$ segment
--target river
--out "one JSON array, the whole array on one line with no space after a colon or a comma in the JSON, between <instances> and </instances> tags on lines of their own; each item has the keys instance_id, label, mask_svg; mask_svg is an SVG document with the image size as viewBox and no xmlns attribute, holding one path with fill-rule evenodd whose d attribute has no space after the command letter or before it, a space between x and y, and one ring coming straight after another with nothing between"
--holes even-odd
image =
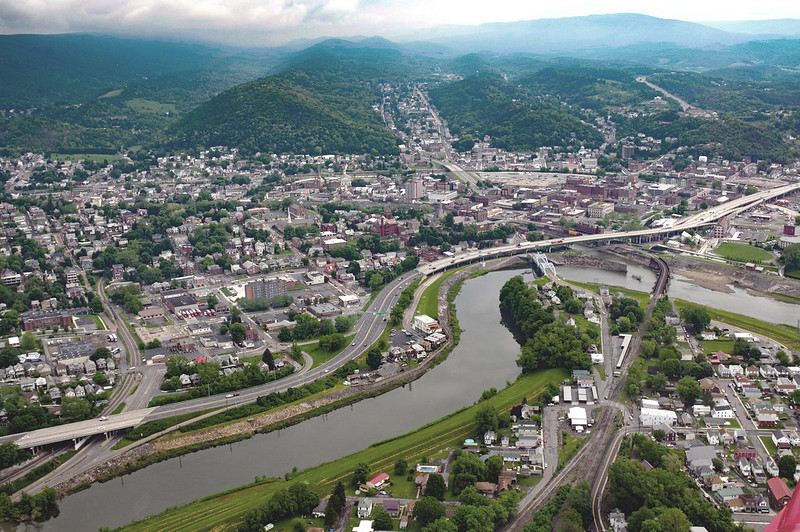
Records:
<instances>
[{"instance_id":1,"label":"river","mask_svg":"<svg viewBox=\"0 0 800 532\"><path fill-rule=\"evenodd\" d=\"M734 293L724 293L697 286L678 274L673 274L668 289L669 297L691 301L695 303L752 317L773 323L796 325L795 321L800 314L800 305L778 301L770 298L752 296L744 289L732 284L728 285ZM637 263L626 261L614 255L605 254L598 250L582 249L587 252L598 257L617 262L624 262L627 266L627 272L616 272L576 266L565 266L557 267L557 274L565 279L574 281L606 284L646 292L652 290L656 277L652 270Z\"/></svg>"},{"instance_id":2,"label":"river","mask_svg":"<svg viewBox=\"0 0 800 532\"><path fill-rule=\"evenodd\" d=\"M258 475L281 476L294 467L302 469L339 458L375 442L407 432L476 401L484 389L504 386L507 380L514 380L519 372L515 362L520 349L507 329L500 324L498 293L504 282L521 271L493 272L465 283L456 301L459 321L463 330L460 343L443 363L409 385L285 429L226 446L206 450L162 462L139 471L90 488L61 500L59 517L41 524L18 526L15 530L79 531L96 530L100 527L116 527L207 495L250 482ZM787 322L787 316L796 316L799 306L753 296L736 287L731 295L701 288L674 278L668 295L778 323ZM603 283L648 292L652 287L656 277L650 269L634 263L628 263L628 272L614 272L582 267L558 267L558 274L569 280ZM618 261L618 257L603 257Z\"/></svg>"},{"instance_id":3,"label":"river","mask_svg":"<svg viewBox=\"0 0 800 532\"><path fill-rule=\"evenodd\" d=\"M296 467L300 470L342 457L377 441L405 433L477 401L482 391L491 387L500 388L517 377L519 370L515 363L520 348L507 329L500 324L498 295L503 283L520 271L499 271L467 281L456 300L459 322L463 330L460 342L445 361L409 385L282 430L257 436L231 445L205 450L162 462L136 472L90 488L61 500L59 517L40 524L19 526L16 530L79 531L96 530L100 527L117 527L207 495L250 482L258 475L280 476Z\"/></svg>"}]
</instances>

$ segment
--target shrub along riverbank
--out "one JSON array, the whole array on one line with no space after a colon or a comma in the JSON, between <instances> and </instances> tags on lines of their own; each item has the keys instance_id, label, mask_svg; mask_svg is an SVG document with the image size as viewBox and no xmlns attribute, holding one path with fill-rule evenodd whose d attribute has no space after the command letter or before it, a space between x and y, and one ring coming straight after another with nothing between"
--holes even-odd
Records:
<instances>
[{"instance_id":1,"label":"shrub along riverbank","mask_svg":"<svg viewBox=\"0 0 800 532\"><path fill-rule=\"evenodd\" d=\"M171 508L160 514L126 526L123 530L163 531L204 530L230 525L242 519L245 513L269 498L273 493L294 483L304 483L313 491L323 496L328 494L338 481L348 481L356 465L361 462L367 463L372 471L392 470L394 463L402 458L411 464L439 453L443 449L461 444L465 438L473 436L476 430L475 417L477 405L462 409L402 436L374 444L363 450L335 461L322 464L288 476L289 482L278 481L252 484L237 491L211 496L178 508ZM551 384L556 385L567 376L566 370L552 369L521 377L514 383L489 399L480 403L481 408L487 403L499 411L506 411L523 399L538 396Z\"/></svg>"}]
</instances>

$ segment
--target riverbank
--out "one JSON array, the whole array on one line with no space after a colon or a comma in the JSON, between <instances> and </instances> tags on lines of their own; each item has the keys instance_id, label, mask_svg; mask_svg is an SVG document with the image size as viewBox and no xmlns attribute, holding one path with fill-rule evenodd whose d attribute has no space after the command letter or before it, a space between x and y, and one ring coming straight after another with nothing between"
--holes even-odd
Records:
<instances>
[{"instance_id":1,"label":"riverbank","mask_svg":"<svg viewBox=\"0 0 800 532\"><path fill-rule=\"evenodd\" d=\"M201 450L242 440L259 433L266 433L287 427L371 397L375 397L412 382L443 361L458 343L461 334L455 315L454 300L462 282L478 271L501 269L512 263L518 264L518 258L512 257L491 262L484 265L477 264L461 269L448 277L439 290L439 308L450 307L450 312L440 316L440 323L449 340L419 365L386 378L379 382L360 386L339 388L278 410L184 434L176 433L177 427L173 427L168 435L130 448L101 465L54 486L61 497L85 488L96 482L104 482L146 467L161 461Z\"/></svg>"},{"instance_id":2,"label":"riverbank","mask_svg":"<svg viewBox=\"0 0 800 532\"><path fill-rule=\"evenodd\" d=\"M547 257L555 266L570 266L587 267L610 271L623 272L627 272L627 265L623 263L612 261L589 255L569 253L557 253L553 254L548 254Z\"/></svg>"},{"instance_id":3,"label":"riverbank","mask_svg":"<svg viewBox=\"0 0 800 532\"><path fill-rule=\"evenodd\" d=\"M661 255L668 263L673 274L684 279L674 279L670 282L685 282L717 292L731 294L734 290L731 285L745 289L752 295L787 302L797 303L800 299L800 281L765 273L750 272L741 266L688 256L678 256L666 254ZM601 249L603 253L649 267L650 258L643 251L633 246L621 245Z\"/></svg>"},{"instance_id":4,"label":"riverbank","mask_svg":"<svg viewBox=\"0 0 800 532\"><path fill-rule=\"evenodd\" d=\"M403 435L373 444L363 450L333 461L287 475L289 481L274 481L263 483L255 483L219 494L206 497L184 506L169 509L159 514L126 526L122 530L139 531L185 531L231 529L245 513L270 497L273 493L294 483L303 483L321 496L326 496L338 481L347 482L358 462L367 463L372 472L392 471L394 462L402 458L411 465L441 454L451 447L461 445L466 437L474 437L476 432L475 413L478 407L474 405L459 410ZM526 397L536 397L550 384L557 384L569 374L563 370L553 369L522 377L485 402L499 411L506 411ZM481 394L476 389L476 399Z\"/></svg>"}]
</instances>

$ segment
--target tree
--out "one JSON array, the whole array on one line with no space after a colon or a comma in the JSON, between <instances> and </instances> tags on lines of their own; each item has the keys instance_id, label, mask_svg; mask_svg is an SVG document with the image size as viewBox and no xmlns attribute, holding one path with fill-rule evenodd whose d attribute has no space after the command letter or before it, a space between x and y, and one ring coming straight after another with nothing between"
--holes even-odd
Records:
<instances>
[{"instance_id":1,"label":"tree","mask_svg":"<svg viewBox=\"0 0 800 532\"><path fill-rule=\"evenodd\" d=\"M162 347L162 343L161 343L160 339L157 338L150 341L146 343L146 349L154 349Z\"/></svg>"},{"instance_id":2,"label":"tree","mask_svg":"<svg viewBox=\"0 0 800 532\"><path fill-rule=\"evenodd\" d=\"M374 530L384 531L388 531L393 530L393 524L392 519L388 512L381 508L376 511L373 516L373 526Z\"/></svg>"},{"instance_id":3,"label":"tree","mask_svg":"<svg viewBox=\"0 0 800 532\"><path fill-rule=\"evenodd\" d=\"M302 515L310 515L313 510L319 503L319 496L310 490L306 484L302 483L298 483L289 487L288 492L294 502L298 512Z\"/></svg>"},{"instance_id":4,"label":"tree","mask_svg":"<svg viewBox=\"0 0 800 532\"><path fill-rule=\"evenodd\" d=\"M63 397L61 404L61 417L69 422L80 421L87 419L91 416L92 407L87 400L80 398L75 398Z\"/></svg>"},{"instance_id":5,"label":"tree","mask_svg":"<svg viewBox=\"0 0 800 532\"><path fill-rule=\"evenodd\" d=\"M706 329L710 323L710 317L706 308L698 305L690 305L680 310L681 318L692 326L692 330L696 333L699 333Z\"/></svg>"},{"instance_id":6,"label":"tree","mask_svg":"<svg viewBox=\"0 0 800 532\"><path fill-rule=\"evenodd\" d=\"M293 338L292 331L286 327L282 327L279 332L278 335L278 340L282 342L288 342L292 341Z\"/></svg>"},{"instance_id":7,"label":"tree","mask_svg":"<svg viewBox=\"0 0 800 532\"><path fill-rule=\"evenodd\" d=\"M381 287L384 283L384 279L383 275L379 273L375 273L370 277L369 284L370 288L375 291Z\"/></svg>"},{"instance_id":8,"label":"tree","mask_svg":"<svg viewBox=\"0 0 800 532\"><path fill-rule=\"evenodd\" d=\"M19 313L15 310L11 309L6 311L0 319L0 334L7 334L17 330L20 320Z\"/></svg>"},{"instance_id":9,"label":"tree","mask_svg":"<svg viewBox=\"0 0 800 532\"><path fill-rule=\"evenodd\" d=\"M104 373L100 372L96 372L98 373L95 373L92 379L95 383L101 386L103 386L107 385L109 381L107 377Z\"/></svg>"},{"instance_id":10,"label":"tree","mask_svg":"<svg viewBox=\"0 0 800 532\"><path fill-rule=\"evenodd\" d=\"M275 365L274 358L269 348L266 348L262 355L262 360L268 367L271 372L275 369Z\"/></svg>"},{"instance_id":11,"label":"tree","mask_svg":"<svg viewBox=\"0 0 800 532\"><path fill-rule=\"evenodd\" d=\"M660 527L659 530L662 532L689 532L690 528L692 524L682 510L675 508L668 508L663 510L659 516L657 521Z\"/></svg>"},{"instance_id":12,"label":"tree","mask_svg":"<svg viewBox=\"0 0 800 532\"><path fill-rule=\"evenodd\" d=\"M343 482L337 482L329 499L325 514L325 520L324 520L326 529L330 529L334 524L345 507L346 503L345 489Z\"/></svg>"},{"instance_id":13,"label":"tree","mask_svg":"<svg viewBox=\"0 0 800 532\"><path fill-rule=\"evenodd\" d=\"M697 399L699 399L702 395L702 390L698 382L693 377L684 377L679 381L677 390L679 395L687 405L687 407L693 405Z\"/></svg>"},{"instance_id":14,"label":"tree","mask_svg":"<svg viewBox=\"0 0 800 532\"><path fill-rule=\"evenodd\" d=\"M394 472L395 476L400 477L406 474L408 469L408 465L407 461L403 459L400 459L395 462L394 467Z\"/></svg>"},{"instance_id":15,"label":"tree","mask_svg":"<svg viewBox=\"0 0 800 532\"><path fill-rule=\"evenodd\" d=\"M445 516L445 509L441 502L430 496L424 496L420 499L419 499L414 507L414 517L422 528Z\"/></svg>"},{"instance_id":16,"label":"tree","mask_svg":"<svg viewBox=\"0 0 800 532\"><path fill-rule=\"evenodd\" d=\"M232 339L235 343L239 344L244 341L246 330L244 326L241 322L237 322L231 324L229 328L229 332Z\"/></svg>"},{"instance_id":17,"label":"tree","mask_svg":"<svg viewBox=\"0 0 800 532\"><path fill-rule=\"evenodd\" d=\"M659 365L660 370L669 378L673 379L679 377L682 372L682 366L680 360L673 358L669 358L662 361Z\"/></svg>"},{"instance_id":18,"label":"tree","mask_svg":"<svg viewBox=\"0 0 800 532\"><path fill-rule=\"evenodd\" d=\"M458 528L455 523L452 522L446 518L442 517L431 523L423 529L423 532L458 532Z\"/></svg>"},{"instance_id":19,"label":"tree","mask_svg":"<svg viewBox=\"0 0 800 532\"><path fill-rule=\"evenodd\" d=\"M27 331L22 334L20 340L20 350L27 352L33 351L37 349L37 339L33 332Z\"/></svg>"},{"instance_id":20,"label":"tree","mask_svg":"<svg viewBox=\"0 0 800 532\"><path fill-rule=\"evenodd\" d=\"M796 468L797 463L795 457L792 455L785 455L780 457L777 463L779 471L779 476L786 479L793 479Z\"/></svg>"},{"instance_id":21,"label":"tree","mask_svg":"<svg viewBox=\"0 0 800 532\"><path fill-rule=\"evenodd\" d=\"M197 373L200 378L201 384L206 385L216 381L219 377L220 364L216 363L205 362L196 365Z\"/></svg>"},{"instance_id":22,"label":"tree","mask_svg":"<svg viewBox=\"0 0 800 532\"><path fill-rule=\"evenodd\" d=\"M479 433L482 434L487 431L493 430L491 431L497 430L498 426L498 416L494 407L488 404L482 404L478 409L475 415L475 421L477 425Z\"/></svg>"},{"instance_id":23,"label":"tree","mask_svg":"<svg viewBox=\"0 0 800 532\"><path fill-rule=\"evenodd\" d=\"M502 457L496 455L488 458L485 463L486 467L486 473L487 481L494 483L498 483L498 478L503 469L504 466Z\"/></svg>"},{"instance_id":24,"label":"tree","mask_svg":"<svg viewBox=\"0 0 800 532\"><path fill-rule=\"evenodd\" d=\"M370 472L369 465L363 462L359 462L355 467L352 480L352 484L357 487L367 482L368 476Z\"/></svg>"},{"instance_id":25,"label":"tree","mask_svg":"<svg viewBox=\"0 0 800 532\"><path fill-rule=\"evenodd\" d=\"M20 451L17 445L12 442L7 442L0 445L0 469L4 469L12 465L16 464L21 456L25 456Z\"/></svg>"},{"instance_id":26,"label":"tree","mask_svg":"<svg viewBox=\"0 0 800 532\"><path fill-rule=\"evenodd\" d=\"M441 474L431 473L428 477L423 495L433 497L440 501L443 500L446 493L447 487Z\"/></svg>"},{"instance_id":27,"label":"tree","mask_svg":"<svg viewBox=\"0 0 800 532\"><path fill-rule=\"evenodd\" d=\"M382 362L383 357L379 348L373 346L368 352L366 358L366 362L369 367L373 370L377 370L380 366Z\"/></svg>"},{"instance_id":28,"label":"tree","mask_svg":"<svg viewBox=\"0 0 800 532\"><path fill-rule=\"evenodd\" d=\"M330 352L336 351L342 348L346 345L346 339L343 334L338 333L334 333L322 337L319 341L319 347L324 350Z\"/></svg>"},{"instance_id":29,"label":"tree","mask_svg":"<svg viewBox=\"0 0 800 532\"><path fill-rule=\"evenodd\" d=\"M218 298L213 294L211 294L207 296L206 300L207 304L210 309L214 309L215 307L219 302Z\"/></svg>"},{"instance_id":30,"label":"tree","mask_svg":"<svg viewBox=\"0 0 800 532\"><path fill-rule=\"evenodd\" d=\"M90 309L92 313L97 314L104 312L104 308L102 302L102 300L98 297L94 297L89 300L88 304Z\"/></svg>"}]
</instances>

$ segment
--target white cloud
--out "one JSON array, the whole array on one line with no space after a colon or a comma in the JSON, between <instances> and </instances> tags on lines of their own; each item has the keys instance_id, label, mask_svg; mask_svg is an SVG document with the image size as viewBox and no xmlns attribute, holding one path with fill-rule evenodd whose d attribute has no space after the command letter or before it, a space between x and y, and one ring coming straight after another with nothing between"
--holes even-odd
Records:
<instances>
[{"instance_id":1,"label":"white cloud","mask_svg":"<svg viewBox=\"0 0 800 532\"><path fill-rule=\"evenodd\" d=\"M85 31L147 35L171 35L254 44L300 37L376 34L395 35L410 30L445 24L472 24L605 13L638 12L660 17L687 20L729 20L800 17L800 3L774 0L766 0L756 4L715 0L700 2L685 0L644 4L639 0L563 0L559 2L535 0L370 0L0 0L0 33L40 32L44 33Z\"/></svg>"}]
</instances>

